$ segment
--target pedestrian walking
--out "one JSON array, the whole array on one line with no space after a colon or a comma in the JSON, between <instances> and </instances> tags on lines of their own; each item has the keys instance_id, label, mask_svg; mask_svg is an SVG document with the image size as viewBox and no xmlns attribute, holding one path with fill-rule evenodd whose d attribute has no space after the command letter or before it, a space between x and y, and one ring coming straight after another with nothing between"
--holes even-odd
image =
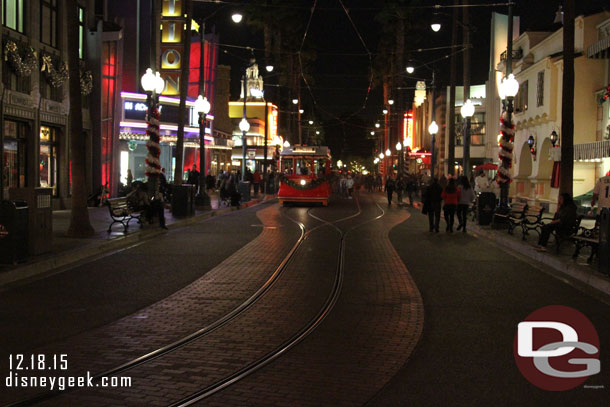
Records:
<instances>
[{"instance_id":1,"label":"pedestrian walking","mask_svg":"<svg viewBox=\"0 0 610 407\"><path fill-rule=\"evenodd\" d=\"M396 182L397 201L399 205L402 205L403 201L403 193L405 189L405 183L402 177L399 176Z\"/></svg>"},{"instance_id":2,"label":"pedestrian walking","mask_svg":"<svg viewBox=\"0 0 610 407\"><path fill-rule=\"evenodd\" d=\"M605 176L600 178L595 185L593 192L593 196L591 202L591 208L593 208L597 203L599 208L610 208L610 173Z\"/></svg>"},{"instance_id":3,"label":"pedestrian walking","mask_svg":"<svg viewBox=\"0 0 610 407\"><path fill-rule=\"evenodd\" d=\"M391 206L392 200L392 196L395 189L395 182L391 176L388 176L387 181L386 179L385 189L387 193L388 205Z\"/></svg>"},{"instance_id":4,"label":"pedestrian walking","mask_svg":"<svg viewBox=\"0 0 610 407\"><path fill-rule=\"evenodd\" d=\"M339 184L340 186L340 193L342 197L346 197L347 195L347 180L346 176L342 174L340 180Z\"/></svg>"},{"instance_id":5,"label":"pedestrian walking","mask_svg":"<svg viewBox=\"0 0 610 407\"><path fill-rule=\"evenodd\" d=\"M422 212L424 215L428 214L429 224L429 232L439 232L440 215L441 211L442 195L442 189L436 178L432 178L428 186L423 193L423 205Z\"/></svg>"},{"instance_id":6,"label":"pedestrian walking","mask_svg":"<svg viewBox=\"0 0 610 407\"><path fill-rule=\"evenodd\" d=\"M463 176L458 180L460 184L458 188L460 197L458 202L457 211L458 222L459 224L457 228L458 232L461 229L463 233L466 233L467 220L469 208L475 199L474 191L467 177Z\"/></svg>"},{"instance_id":7,"label":"pedestrian walking","mask_svg":"<svg viewBox=\"0 0 610 407\"><path fill-rule=\"evenodd\" d=\"M569 193L562 193L558 199L558 210L555 214L554 219L549 223L542 226L539 240L536 249L540 251L546 251L546 246L550 236L553 231L557 234L564 236L570 235L577 221L577 209L572 197Z\"/></svg>"},{"instance_id":8,"label":"pedestrian walking","mask_svg":"<svg viewBox=\"0 0 610 407\"><path fill-rule=\"evenodd\" d=\"M258 170L254 170L256 171L252 174L252 180L254 192L254 195L257 196L259 192L259 188L261 180L261 176L259 171Z\"/></svg>"},{"instance_id":9,"label":"pedestrian walking","mask_svg":"<svg viewBox=\"0 0 610 407\"><path fill-rule=\"evenodd\" d=\"M445 188L442 193L442 198L444 202L444 208L443 206L445 220L447 224L446 228L446 232L453 233L454 218L459 200L460 196L460 192L456 187L454 178L450 178Z\"/></svg>"},{"instance_id":10,"label":"pedestrian walking","mask_svg":"<svg viewBox=\"0 0 610 407\"><path fill-rule=\"evenodd\" d=\"M346 181L346 187L348 195L348 199L352 199L352 197L354 189L354 180L351 175L348 175Z\"/></svg>"},{"instance_id":11,"label":"pedestrian walking","mask_svg":"<svg viewBox=\"0 0 610 407\"><path fill-rule=\"evenodd\" d=\"M414 176L409 176L406 183L406 188L407 196L409 200L409 205L413 207L414 201L414 194L416 194L417 189L416 180Z\"/></svg>"}]
</instances>

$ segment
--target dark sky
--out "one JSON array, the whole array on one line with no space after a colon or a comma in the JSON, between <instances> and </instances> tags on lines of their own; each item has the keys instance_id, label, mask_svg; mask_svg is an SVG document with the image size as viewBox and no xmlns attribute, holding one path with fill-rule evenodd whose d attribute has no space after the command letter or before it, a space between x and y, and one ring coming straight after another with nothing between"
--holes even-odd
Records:
<instances>
[{"instance_id":1,"label":"dark sky","mask_svg":"<svg viewBox=\"0 0 610 407\"><path fill-rule=\"evenodd\" d=\"M326 123L332 122L332 117L358 112L356 116L367 123L375 120L383 109L381 89L373 89L366 101L366 109L362 110L369 83L370 65L366 50L358 36L358 32L369 49L375 55L382 33L382 28L375 18L385 0L343 0L358 31L355 30L338 0L318 0L306 41L317 50L317 58L314 69L313 99L305 87L301 96L311 104L315 98L316 116ZM507 13L507 6L487 6L501 1L470 0L470 4L485 6L469 8L471 25L474 31L472 35L473 48L471 66L471 84L482 84L488 77L490 17L492 12ZM231 22L229 15L243 3L232 3L216 13L208 24L215 25L222 44L229 44L259 48L254 53L262 61L262 34L246 24L237 25ZM516 0L514 15L521 17L521 32L528 30L540 31L556 29L560 27L553 24L555 13L562 2L558 0ZM429 30L429 20L433 15L434 9L420 9L416 23L417 27L406 39L406 49L447 46L451 44L451 31L450 16L442 16L444 24L439 34ZM241 58L248 58L250 51L221 46L221 63L231 65L234 73L232 84L233 98L238 97L239 78L237 73L243 65ZM610 8L610 2L603 0L585 0L576 2L577 14L589 13ZM450 50L445 50L410 53L412 58L425 62L441 60ZM208 15L224 5L195 3L195 15ZM449 59L437 63L441 85L446 85L449 77ZM436 4L446 5L453 4L453 0L420 0L418 4L428 6ZM307 21L314 0L303 0L302 18ZM462 82L462 59L458 58L458 85ZM442 8L442 12L451 14L451 8ZM421 76L429 77L429 73L421 69ZM407 87L414 86L415 80L406 82ZM414 91L405 90L409 99ZM244 14L244 22L249 17Z\"/></svg>"}]
</instances>

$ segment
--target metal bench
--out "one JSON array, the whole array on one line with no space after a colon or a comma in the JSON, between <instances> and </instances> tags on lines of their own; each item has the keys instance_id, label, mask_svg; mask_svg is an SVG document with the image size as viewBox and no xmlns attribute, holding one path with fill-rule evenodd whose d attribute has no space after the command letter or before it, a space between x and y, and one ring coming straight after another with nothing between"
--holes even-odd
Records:
<instances>
[{"instance_id":1,"label":"metal bench","mask_svg":"<svg viewBox=\"0 0 610 407\"><path fill-rule=\"evenodd\" d=\"M576 248L574 253L572 257L575 259L579 256L581 249L585 247L590 247L591 251L590 255L587 260L587 264L591 264L594 256L598 254L599 246L599 215L595 219L595 224L593 228L587 228L579 226L577 234L571 237L572 240L575 244ZM583 218L581 215L581 221Z\"/></svg>"},{"instance_id":2,"label":"metal bench","mask_svg":"<svg viewBox=\"0 0 610 407\"><path fill-rule=\"evenodd\" d=\"M542 216L544 212L545 208L540 206L531 206L526 209L522 218L519 223L522 229L522 239L526 241L526 236L529 235L529 231L533 230L537 232L540 237L541 229L542 225L544 224Z\"/></svg>"},{"instance_id":3,"label":"metal bench","mask_svg":"<svg viewBox=\"0 0 610 407\"><path fill-rule=\"evenodd\" d=\"M111 229L114 224L119 223L123 225L124 229L124 233L126 233L131 220L136 219L141 225L141 221L140 219L142 211L140 210L135 210L129 205L126 197L108 199L107 203L112 221L109 227L107 232L110 233Z\"/></svg>"},{"instance_id":4,"label":"metal bench","mask_svg":"<svg viewBox=\"0 0 610 407\"><path fill-rule=\"evenodd\" d=\"M495 224L498 218L503 221L508 223L508 233L512 234L515 227L519 226L524 219L528 207L526 203L516 202L511 205L509 212L505 213L500 213L496 212L494 215L494 222Z\"/></svg>"}]
</instances>

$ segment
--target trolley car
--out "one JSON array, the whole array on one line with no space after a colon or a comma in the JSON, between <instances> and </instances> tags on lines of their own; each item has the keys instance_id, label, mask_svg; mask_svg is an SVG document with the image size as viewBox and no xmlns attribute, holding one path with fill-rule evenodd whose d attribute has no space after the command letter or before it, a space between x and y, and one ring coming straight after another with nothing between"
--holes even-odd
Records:
<instances>
[{"instance_id":1,"label":"trolley car","mask_svg":"<svg viewBox=\"0 0 610 407\"><path fill-rule=\"evenodd\" d=\"M286 148L284 148L280 154L280 186L278 194L279 202L283 205L288 202L299 202L320 203L324 206L328 206L328 201L331 191L329 182L331 157L329 148L325 146L306 146L296 145Z\"/></svg>"}]
</instances>

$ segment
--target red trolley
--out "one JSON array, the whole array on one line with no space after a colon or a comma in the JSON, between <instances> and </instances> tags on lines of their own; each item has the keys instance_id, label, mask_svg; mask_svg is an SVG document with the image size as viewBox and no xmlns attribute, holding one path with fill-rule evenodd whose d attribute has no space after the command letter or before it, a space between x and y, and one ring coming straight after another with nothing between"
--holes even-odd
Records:
<instances>
[{"instance_id":1,"label":"red trolley","mask_svg":"<svg viewBox=\"0 0 610 407\"><path fill-rule=\"evenodd\" d=\"M288 202L311 202L320 203L324 206L328 206L328 201L331 191L329 182L331 159L329 147L323 146L306 146L296 145L286 148L284 148L280 154L280 186L278 194L279 201L282 205Z\"/></svg>"}]
</instances>

